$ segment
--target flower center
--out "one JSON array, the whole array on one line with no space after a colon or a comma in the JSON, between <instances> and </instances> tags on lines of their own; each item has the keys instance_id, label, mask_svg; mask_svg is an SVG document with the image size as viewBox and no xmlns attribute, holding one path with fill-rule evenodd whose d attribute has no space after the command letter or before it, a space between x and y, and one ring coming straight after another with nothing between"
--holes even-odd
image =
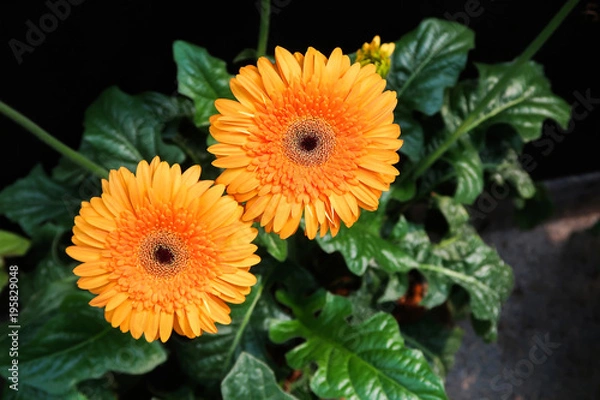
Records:
<instances>
[{"instance_id":1,"label":"flower center","mask_svg":"<svg viewBox=\"0 0 600 400\"><path fill-rule=\"evenodd\" d=\"M285 155L291 160L297 164L304 166L311 166L323 164L329 159L335 146L335 135L330 125L320 119L304 119L296 121L289 126L284 134L283 145Z\"/></svg>"},{"instance_id":2,"label":"flower center","mask_svg":"<svg viewBox=\"0 0 600 400\"><path fill-rule=\"evenodd\" d=\"M175 257L173 253L169 247L161 245L158 245L156 249L154 251L154 260L160 264L172 264L175 259Z\"/></svg>"},{"instance_id":3,"label":"flower center","mask_svg":"<svg viewBox=\"0 0 600 400\"><path fill-rule=\"evenodd\" d=\"M187 265L188 253L185 245L177 235L169 232L159 231L150 234L144 238L139 249L138 258L140 263L147 272L152 275L159 278L168 278L177 274Z\"/></svg>"}]
</instances>

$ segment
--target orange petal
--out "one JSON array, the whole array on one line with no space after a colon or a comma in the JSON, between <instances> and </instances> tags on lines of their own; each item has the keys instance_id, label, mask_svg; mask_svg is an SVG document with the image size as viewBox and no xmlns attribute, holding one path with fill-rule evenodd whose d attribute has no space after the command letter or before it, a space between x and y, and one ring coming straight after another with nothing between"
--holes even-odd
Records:
<instances>
[{"instance_id":1,"label":"orange petal","mask_svg":"<svg viewBox=\"0 0 600 400\"><path fill-rule=\"evenodd\" d=\"M163 311L160 315L160 324L159 328L160 334L160 339L163 343L167 341L172 333L173 327L174 313L168 313Z\"/></svg>"}]
</instances>

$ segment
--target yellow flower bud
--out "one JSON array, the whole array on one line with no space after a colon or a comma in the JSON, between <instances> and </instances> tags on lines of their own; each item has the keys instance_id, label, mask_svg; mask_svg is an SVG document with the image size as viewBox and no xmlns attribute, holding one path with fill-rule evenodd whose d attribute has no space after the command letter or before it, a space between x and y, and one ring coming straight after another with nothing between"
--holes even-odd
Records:
<instances>
[{"instance_id":1,"label":"yellow flower bud","mask_svg":"<svg viewBox=\"0 0 600 400\"><path fill-rule=\"evenodd\" d=\"M391 56L395 48L395 43L387 43L381 44L380 36L376 35L373 39L371 43L364 43L361 49L357 50L356 55L356 62L359 62L363 66L369 64L375 64L377 73L384 78L387 76L391 65Z\"/></svg>"}]
</instances>

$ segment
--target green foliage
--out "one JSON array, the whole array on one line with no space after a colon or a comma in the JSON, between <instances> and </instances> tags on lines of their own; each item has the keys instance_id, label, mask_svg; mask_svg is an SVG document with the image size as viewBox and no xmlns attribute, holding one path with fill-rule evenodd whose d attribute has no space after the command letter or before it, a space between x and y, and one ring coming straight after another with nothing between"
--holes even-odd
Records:
<instances>
[{"instance_id":1,"label":"green foliage","mask_svg":"<svg viewBox=\"0 0 600 400\"><path fill-rule=\"evenodd\" d=\"M505 123L513 127L526 142L540 137L542 124L546 119L553 119L566 129L570 116L570 107L564 100L552 94L550 84L544 75L542 67L534 62L529 62L519 69L519 75L481 112L475 116L477 123L481 124L481 130L494 124ZM448 92L442 113L448 126L455 129L493 87L507 70L511 68L511 63L492 65L481 64L475 63L480 75L477 81L468 80L460 83Z\"/></svg>"},{"instance_id":2,"label":"green foliage","mask_svg":"<svg viewBox=\"0 0 600 400\"><path fill-rule=\"evenodd\" d=\"M132 96L125 93L114 86L105 90L94 103L90 105L85 114L83 138L79 152L103 166L109 169L117 169L123 167L133 171L141 159L151 160L156 154L166 161L173 162L183 162L183 151L175 145L164 143L161 137L162 132L167 122L179 113L174 104L169 108L166 103L175 101L166 96L159 94L143 94Z\"/></svg>"},{"instance_id":3,"label":"green foliage","mask_svg":"<svg viewBox=\"0 0 600 400\"><path fill-rule=\"evenodd\" d=\"M39 164L25 177L18 180L13 184L5 188L0 194L0 213L19 225L27 235L32 235L47 221L55 221L62 225L67 226L71 224L73 216L68 205L73 193L71 188L66 188L48 177Z\"/></svg>"},{"instance_id":4,"label":"green foliage","mask_svg":"<svg viewBox=\"0 0 600 400\"><path fill-rule=\"evenodd\" d=\"M396 42L396 48L392 56L391 68L387 78L390 87L397 91L399 102L411 110L416 110L428 115L432 115L439 111L442 105L444 90L455 84L467 61L468 51L474 47L474 33L465 26L452 22L433 19L426 19L414 30L406 34Z\"/></svg>"},{"instance_id":5,"label":"green foliage","mask_svg":"<svg viewBox=\"0 0 600 400\"><path fill-rule=\"evenodd\" d=\"M385 217L384 212L388 193L382 199L379 211L372 213L364 212L358 221L350 228L343 227L334 239L329 235L316 239L322 249L327 253L340 252L344 259L349 270L357 275L361 275L372 265L390 272L403 270L407 271L416 265L412 258L399 248L383 238L380 231Z\"/></svg>"},{"instance_id":6,"label":"green foliage","mask_svg":"<svg viewBox=\"0 0 600 400\"><path fill-rule=\"evenodd\" d=\"M16 257L25 255L30 247L30 241L27 239L21 236L11 232L0 230L0 291L5 287L8 282L9 277L5 267L5 257Z\"/></svg>"},{"instance_id":7,"label":"green foliage","mask_svg":"<svg viewBox=\"0 0 600 400\"><path fill-rule=\"evenodd\" d=\"M211 335L206 334L192 341L182 340L175 341L175 350L182 368L193 379L203 384L218 384L225 377L240 354L246 352L264 361L268 361L270 357L266 347L268 327L271 319L288 319L287 315L282 312L274 301L270 293L265 292L264 280L259 276L259 282L255 285L244 303L231 306L232 324L220 327L218 333Z\"/></svg>"},{"instance_id":8,"label":"green foliage","mask_svg":"<svg viewBox=\"0 0 600 400\"><path fill-rule=\"evenodd\" d=\"M175 41L173 48L174 59L177 64L177 71L178 91L183 95L187 96L193 100L195 106L194 121L198 126L204 126L208 124L209 117L217 112L213 102L219 98L233 98L229 86L229 81L231 77L227 71L225 62L210 55L205 49L183 41Z\"/></svg>"},{"instance_id":9,"label":"green foliage","mask_svg":"<svg viewBox=\"0 0 600 400\"><path fill-rule=\"evenodd\" d=\"M471 142L468 138L462 138L448 153L445 159L454 169L456 174L456 187L453 198L458 202L466 204L472 204L477 198L483 189L484 185L484 172L482 163L478 152Z\"/></svg>"},{"instance_id":10,"label":"green foliage","mask_svg":"<svg viewBox=\"0 0 600 400\"><path fill-rule=\"evenodd\" d=\"M67 282L56 282L46 287L46 291L39 294L22 313L20 327L18 331L18 375L22 386L29 386L52 395L62 395L73 391L76 384L84 380L100 377L108 371L113 371L134 374L144 374L166 360L166 351L157 343L150 343L135 340L130 336L121 334L105 322L102 311L88 306L91 296L75 288L72 278ZM9 376L12 361L8 351L0 354L0 365L4 377ZM5 349L11 349L12 335L16 331L8 327L9 331L0 338L0 345Z\"/></svg>"},{"instance_id":11,"label":"green foliage","mask_svg":"<svg viewBox=\"0 0 600 400\"><path fill-rule=\"evenodd\" d=\"M283 240L277 235L273 233L269 233L265 232L264 228L259 227L259 232L258 236L256 240L257 244L262 247L273 257L277 260L282 262L286 260L288 255L288 245L287 241Z\"/></svg>"},{"instance_id":12,"label":"green foliage","mask_svg":"<svg viewBox=\"0 0 600 400\"><path fill-rule=\"evenodd\" d=\"M224 400L237 400L256 399L279 400L292 400L296 398L284 392L278 384L272 371L266 364L248 353L242 352L238 358L235 364L221 384L221 389Z\"/></svg>"},{"instance_id":13,"label":"green foliage","mask_svg":"<svg viewBox=\"0 0 600 400\"><path fill-rule=\"evenodd\" d=\"M397 322L387 313L377 313L367 320L357 325L346 322L352 313L352 307L348 299L328 293L318 292L309 299L294 299L282 292L278 292L277 296L280 301L292 309L296 319L284 322L277 322L271 326L270 337L276 343L281 343L296 337L305 338L305 342L289 351L286 355L287 363L294 368L300 368L313 361L319 366L310 382L311 389L319 396L326 398L345 398L354 400L380 398L408 399L412 398L433 399L446 399L441 379L433 373L422 354L417 351L406 348L400 334Z\"/></svg>"},{"instance_id":14,"label":"green foliage","mask_svg":"<svg viewBox=\"0 0 600 400\"><path fill-rule=\"evenodd\" d=\"M512 62L493 65L475 64L478 76L462 78L476 36L469 28L453 22L429 19L397 40L387 83L399 99L394 115L402 130L400 177L381 197L378 210L363 213L354 225L310 242L300 232L285 241L259 227L257 243L263 261L251 271L259 278L244 303L231 306L231 324L193 340L175 336L165 344L134 339L107 324L100 309L89 307L90 294L77 288L72 270L75 265L63 252L70 243L70 232L81 203L100 193L100 181L64 158L48 173L40 165L0 192L0 213L22 230L16 234L0 231L0 258L6 265L19 264L19 393L11 389L11 380L5 382L3 398L70 399L125 399L134 391L148 398L175 399L313 399L322 398L369 399L446 399L443 380L453 364L463 333L455 323L468 315L477 333L486 340L495 340L502 307L513 287L513 272L475 230L469 214L488 186L506 189L519 209L516 220L528 228L547 215L550 206L544 192L532 179L519 157L524 144L540 137L543 123L549 118L566 127L570 114L568 103L554 95L540 65L530 61L514 72ZM116 87L108 88L87 108L79 153L108 169L135 168L138 162L158 156L171 163L201 164L203 179L213 179L219 171L211 165L214 157L207 152L209 118L216 112L215 99L232 98L226 61L211 56L205 48L183 41L173 43L178 93L170 96L154 92L128 94ZM412 303L423 315L411 323L402 323L400 301L412 298L417 287L423 294ZM0 352L0 368L7 379L13 358L7 351ZM482 103L507 73L515 73L493 100ZM10 349L12 337L2 334L0 348ZM7 291L9 275L5 267L0 282ZM405 173L425 165L423 175ZM249 57L256 53L247 51L239 57Z\"/></svg>"},{"instance_id":15,"label":"green foliage","mask_svg":"<svg viewBox=\"0 0 600 400\"><path fill-rule=\"evenodd\" d=\"M11 257L22 256L26 253L30 246L30 241L23 237L14 233L2 230L0 230L0 257ZM0 266L4 265L3 259L0 259Z\"/></svg>"},{"instance_id":16,"label":"green foliage","mask_svg":"<svg viewBox=\"0 0 600 400\"><path fill-rule=\"evenodd\" d=\"M400 126L403 133L405 133L400 135L403 139L403 144L400 150L402 154L407 156L412 161L416 161L423 157L423 155L425 148L425 141L423 129L419 122L414 119L411 112L401 104L396 107L395 116L396 121Z\"/></svg>"},{"instance_id":17,"label":"green foliage","mask_svg":"<svg viewBox=\"0 0 600 400\"><path fill-rule=\"evenodd\" d=\"M501 186L508 183L515 188L519 196L524 199L530 199L535 195L536 191L535 184L528 173L524 170L519 161L517 153L512 148L507 153L506 157L498 164L494 166L493 171L495 174L491 175L490 179Z\"/></svg>"}]
</instances>

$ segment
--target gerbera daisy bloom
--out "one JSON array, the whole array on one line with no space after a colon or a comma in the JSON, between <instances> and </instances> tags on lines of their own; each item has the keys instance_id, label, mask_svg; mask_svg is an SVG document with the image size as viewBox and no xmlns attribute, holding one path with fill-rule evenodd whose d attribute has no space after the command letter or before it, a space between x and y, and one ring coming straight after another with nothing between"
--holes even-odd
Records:
<instances>
[{"instance_id":1,"label":"gerbera daisy bloom","mask_svg":"<svg viewBox=\"0 0 600 400\"><path fill-rule=\"evenodd\" d=\"M397 151L402 145L399 126L393 123L393 112L397 102L395 91L385 91L386 82L377 73L374 65L351 64L349 58L337 47L328 58L312 47L304 55L291 53L278 46L275 50L275 65L264 56L259 59L256 66L246 66L230 81L230 87L237 100L219 99L214 103L219 113L210 118L210 132L218 143L207 149L218 158L212 164L225 169L215 181L227 185L227 192L245 205L244 221L257 220L268 231L273 231L285 238L295 233L304 215L305 233L311 240L319 232L322 238L329 230L333 237L339 232L341 220L348 228L359 218L360 209L375 210L382 191L387 191L399 172L393 166L399 159Z\"/></svg>"},{"instance_id":2,"label":"gerbera daisy bloom","mask_svg":"<svg viewBox=\"0 0 600 400\"><path fill-rule=\"evenodd\" d=\"M98 295L90 301L90 305L104 308L106 321L137 339L143 334L148 342L158 339L165 343L174 329L178 334L193 338L204 332L217 333L215 323L226 324L231 322L227 303L242 303L257 279L248 270L261 260L254 252L258 249L252 242L258 233L251 223L241 221L243 209L231 196L223 195L225 187L210 180L199 181L201 168L195 165L183 172L178 164L170 166L156 156L149 165L145 160L139 163L135 175L125 168L110 171L108 180L102 180L102 195L82 204L73 229L72 245L65 249L69 256L82 263L72 271L79 277L77 286Z\"/></svg>"},{"instance_id":3,"label":"gerbera daisy bloom","mask_svg":"<svg viewBox=\"0 0 600 400\"><path fill-rule=\"evenodd\" d=\"M375 36L371 43L364 43L361 49L357 50L355 61L360 63L362 66L370 63L376 66L377 73L383 77L387 76L391 65L391 56L395 49L395 43L389 43L381 44L380 36Z\"/></svg>"}]
</instances>

